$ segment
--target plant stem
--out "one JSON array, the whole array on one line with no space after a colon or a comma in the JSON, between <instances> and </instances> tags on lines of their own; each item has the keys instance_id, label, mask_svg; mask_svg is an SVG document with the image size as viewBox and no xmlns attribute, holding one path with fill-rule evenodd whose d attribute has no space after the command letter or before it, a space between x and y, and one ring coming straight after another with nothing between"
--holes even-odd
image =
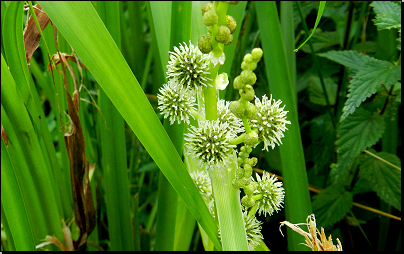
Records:
<instances>
[{"instance_id":1,"label":"plant stem","mask_svg":"<svg viewBox=\"0 0 404 254\"><path fill-rule=\"evenodd\" d=\"M213 192L215 197L215 201L221 236L223 250L227 251L230 250L248 250L247 240L246 237L244 223L242 216L240 201L240 191L232 186L232 181L235 177L235 169L238 163L234 162L231 167L223 168L220 170L210 171L210 174L212 181ZM233 159L237 158L235 152L233 155Z\"/></svg>"}]
</instances>

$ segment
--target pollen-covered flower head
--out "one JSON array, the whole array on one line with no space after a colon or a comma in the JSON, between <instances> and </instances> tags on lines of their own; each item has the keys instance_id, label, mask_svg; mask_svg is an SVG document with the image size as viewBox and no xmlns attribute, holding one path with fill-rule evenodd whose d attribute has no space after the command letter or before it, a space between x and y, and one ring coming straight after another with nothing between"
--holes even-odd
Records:
<instances>
[{"instance_id":1,"label":"pollen-covered flower head","mask_svg":"<svg viewBox=\"0 0 404 254\"><path fill-rule=\"evenodd\" d=\"M258 221L255 216L256 215L248 215L248 211L244 211L243 213L243 217L246 230L246 232L248 247L249 251L254 251L256 246L260 245L260 240L263 240L263 237L261 233L261 226L262 222Z\"/></svg>"},{"instance_id":2,"label":"pollen-covered flower head","mask_svg":"<svg viewBox=\"0 0 404 254\"><path fill-rule=\"evenodd\" d=\"M195 98L193 95L194 93L190 91L185 87L175 83L175 80L169 80L167 84L163 84L163 87L159 89L159 94L157 95L158 101L159 109L165 118L169 118L171 125L177 120L179 122L184 121L189 124L189 117L191 110L195 105Z\"/></svg>"},{"instance_id":3,"label":"pollen-covered flower head","mask_svg":"<svg viewBox=\"0 0 404 254\"><path fill-rule=\"evenodd\" d=\"M284 194L285 194L282 182L277 182L278 179L274 175L270 176L265 170L262 177L262 180L258 174L256 174L257 182L257 189L254 191L254 195L258 194L262 195L262 199L257 200L258 206L258 210L260 216L263 211L265 217L267 214L272 215L274 211L278 212L283 208ZM252 176L251 179L254 183L255 181Z\"/></svg>"},{"instance_id":4,"label":"pollen-covered flower head","mask_svg":"<svg viewBox=\"0 0 404 254\"><path fill-rule=\"evenodd\" d=\"M190 126L189 133L185 134L185 141L187 141L185 145L187 149L187 154L191 156L195 160L198 167L211 169L213 170L222 168L223 166L227 166L230 162L230 156L233 150L236 146L229 143L231 139L235 137L235 133L229 130L229 123L223 123L217 120L210 121L206 120L204 121L198 121L198 127Z\"/></svg>"},{"instance_id":5,"label":"pollen-covered flower head","mask_svg":"<svg viewBox=\"0 0 404 254\"><path fill-rule=\"evenodd\" d=\"M174 52L169 51L170 57L167 67L168 69L166 74L167 74L168 79L175 78L177 79L178 83L189 88L193 90L200 90L204 87L208 86L210 79L208 76L210 73L208 72L209 66L210 61L207 55L203 54L199 49L189 42L189 48L184 42L184 46L180 44L179 48L174 47Z\"/></svg>"},{"instance_id":6,"label":"pollen-covered flower head","mask_svg":"<svg viewBox=\"0 0 404 254\"><path fill-rule=\"evenodd\" d=\"M287 129L285 125L287 124L291 124L290 121L286 120L286 114L289 112L283 110L285 105L280 108L281 100L275 101L274 98L272 104L272 94L269 100L266 95L264 95L261 102L256 96L255 102L258 112L255 118L251 120L251 128L257 128L258 132L259 139L264 142L264 149L268 151L268 147L271 146L273 150L276 144L278 145L282 144L281 139L284 135L283 132Z\"/></svg>"}]
</instances>

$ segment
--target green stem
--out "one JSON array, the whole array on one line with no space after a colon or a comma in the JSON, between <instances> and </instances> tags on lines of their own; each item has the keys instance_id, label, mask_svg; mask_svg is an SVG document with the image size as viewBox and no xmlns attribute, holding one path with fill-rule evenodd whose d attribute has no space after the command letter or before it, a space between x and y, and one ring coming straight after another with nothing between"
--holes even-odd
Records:
<instances>
[{"instance_id":1,"label":"green stem","mask_svg":"<svg viewBox=\"0 0 404 254\"><path fill-rule=\"evenodd\" d=\"M206 120L205 117L193 109L191 107L191 112L190 112L193 117L197 120Z\"/></svg>"},{"instance_id":2,"label":"green stem","mask_svg":"<svg viewBox=\"0 0 404 254\"><path fill-rule=\"evenodd\" d=\"M244 142L244 140L246 133L244 133L239 136L240 137L235 138L232 140L230 142L231 145L237 145L243 142Z\"/></svg>"},{"instance_id":3,"label":"green stem","mask_svg":"<svg viewBox=\"0 0 404 254\"><path fill-rule=\"evenodd\" d=\"M214 193L218 219L222 242L223 251L234 250L248 251L248 248L246 234L241 210L240 199L240 191L232 186L232 181L235 177L235 168L237 167L237 163L233 163L229 168L222 168L219 170L210 171L212 181L213 193ZM233 159L237 158L235 152L233 155Z\"/></svg>"},{"instance_id":4,"label":"green stem","mask_svg":"<svg viewBox=\"0 0 404 254\"><path fill-rule=\"evenodd\" d=\"M211 86L209 86L204 89L205 109L206 120L216 120L217 118L217 95L216 90L215 81L220 64L218 64L214 67L212 63L210 65L210 73L209 78L211 78Z\"/></svg>"},{"instance_id":5,"label":"green stem","mask_svg":"<svg viewBox=\"0 0 404 254\"><path fill-rule=\"evenodd\" d=\"M247 251L248 247L245 228L241 210L240 199L240 189L235 189L232 185L232 181L235 177L235 172L237 168L237 158L235 150L231 158L233 162L230 167L225 167L210 172L212 183L216 207L218 221L221 234L222 244L223 250L242 250ZM217 120L217 93L215 83L216 78L220 65L218 62L215 67L211 62L210 67L210 72L211 86L204 88L205 109L206 120ZM218 16L219 23L212 27L212 39L213 53L215 57L220 57L223 53L223 44L217 43L214 38L217 32L217 27L226 23L226 15L228 4L224 2L215 2L214 5L215 10Z\"/></svg>"}]
</instances>

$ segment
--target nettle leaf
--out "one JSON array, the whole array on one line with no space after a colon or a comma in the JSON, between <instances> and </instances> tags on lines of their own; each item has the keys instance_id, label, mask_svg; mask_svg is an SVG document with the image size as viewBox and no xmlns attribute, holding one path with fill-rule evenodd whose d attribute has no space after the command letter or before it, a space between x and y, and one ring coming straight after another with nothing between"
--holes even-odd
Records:
<instances>
[{"instance_id":1,"label":"nettle leaf","mask_svg":"<svg viewBox=\"0 0 404 254\"><path fill-rule=\"evenodd\" d=\"M311 75L309 79L309 85L308 89L309 95L309 99L312 103L325 106L327 105L321 84L320 78L318 76L312 75ZM328 76L324 77L324 82L328 96L330 105L334 105L335 103L337 90L338 88L337 84Z\"/></svg>"},{"instance_id":2,"label":"nettle leaf","mask_svg":"<svg viewBox=\"0 0 404 254\"><path fill-rule=\"evenodd\" d=\"M356 157L363 151L376 143L381 137L385 130L385 125L384 116L377 114L375 114L362 108L358 108L353 114L348 116L346 120L339 125L337 132L337 136L338 140L336 141L338 158L338 165L332 169L332 175L334 175L336 180L345 179L352 163Z\"/></svg>"},{"instance_id":3,"label":"nettle leaf","mask_svg":"<svg viewBox=\"0 0 404 254\"><path fill-rule=\"evenodd\" d=\"M353 195L342 186L340 185L333 184L317 195L312 203L313 211L316 216L317 222L318 227L324 227L331 226L342 219L351 209L353 200Z\"/></svg>"},{"instance_id":4,"label":"nettle leaf","mask_svg":"<svg viewBox=\"0 0 404 254\"><path fill-rule=\"evenodd\" d=\"M381 158L381 159L368 155L366 156L366 160L361 164L360 168L361 172L361 176L368 180L372 189L376 192L378 196L386 202L390 204L400 211L401 211L401 171L389 164L392 164L400 168L401 168L401 164L400 160L396 155L385 152L375 153L375 155Z\"/></svg>"},{"instance_id":5,"label":"nettle leaf","mask_svg":"<svg viewBox=\"0 0 404 254\"><path fill-rule=\"evenodd\" d=\"M349 70L350 72L355 73L362 68L363 65L369 61L372 60L372 57L365 55L353 50L340 51L336 51L332 50L324 53L319 53L318 55L322 57L325 57L342 65L346 66Z\"/></svg>"},{"instance_id":6,"label":"nettle leaf","mask_svg":"<svg viewBox=\"0 0 404 254\"><path fill-rule=\"evenodd\" d=\"M392 65L390 62L376 59L372 59L363 64L363 65L353 77L349 85L349 92L350 92L347 96L348 98L343 109L343 113L340 120L342 122L348 115L353 113L360 104L373 94L377 93L377 86L383 83L388 86L387 88L401 79L401 67L397 65Z\"/></svg>"},{"instance_id":7,"label":"nettle leaf","mask_svg":"<svg viewBox=\"0 0 404 254\"><path fill-rule=\"evenodd\" d=\"M401 10L400 6L392 2L388 1L384 1L376 2L376 1L369 5L375 8L374 9L374 10L377 15L376 16L373 20L378 29L379 30L395 28L401 28Z\"/></svg>"}]
</instances>

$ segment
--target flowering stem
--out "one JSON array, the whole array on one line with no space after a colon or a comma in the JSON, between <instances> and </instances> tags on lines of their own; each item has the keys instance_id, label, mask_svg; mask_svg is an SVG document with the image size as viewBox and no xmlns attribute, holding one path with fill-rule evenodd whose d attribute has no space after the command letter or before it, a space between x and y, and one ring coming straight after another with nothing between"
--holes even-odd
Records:
<instances>
[{"instance_id":1,"label":"flowering stem","mask_svg":"<svg viewBox=\"0 0 404 254\"><path fill-rule=\"evenodd\" d=\"M232 145L236 145L241 144L244 140L246 133L241 134L239 137L232 139L229 143Z\"/></svg>"},{"instance_id":2,"label":"flowering stem","mask_svg":"<svg viewBox=\"0 0 404 254\"><path fill-rule=\"evenodd\" d=\"M197 120L206 120L205 117L193 109L191 107L190 111L191 115Z\"/></svg>"},{"instance_id":3,"label":"flowering stem","mask_svg":"<svg viewBox=\"0 0 404 254\"><path fill-rule=\"evenodd\" d=\"M243 124L245 128L247 134L251 132L251 128L249 124L248 120L243 114L242 118Z\"/></svg>"},{"instance_id":4,"label":"flowering stem","mask_svg":"<svg viewBox=\"0 0 404 254\"><path fill-rule=\"evenodd\" d=\"M205 109L206 120L216 120L218 116L217 115L217 97L215 81L218 71L220 65L218 64L217 63L215 67L211 62L209 71L210 73L209 77L212 81L211 82L211 86L208 86L204 88Z\"/></svg>"},{"instance_id":5,"label":"flowering stem","mask_svg":"<svg viewBox=\"0 0 404 254\"><path fill-rule=\"evenodd\" d=\"M244 222L242 215L239 196L241 191L232 187L232 181L235 177L235 169L237 165L236 159L230 166L231 167L218 169L209 172L212 180L212 184L220 230L222 242L223 250L242 250L247 251L248 249L247 240L245 231ZM237 158L234 151L233 159Z\"/></svg>"}]
</instances>

